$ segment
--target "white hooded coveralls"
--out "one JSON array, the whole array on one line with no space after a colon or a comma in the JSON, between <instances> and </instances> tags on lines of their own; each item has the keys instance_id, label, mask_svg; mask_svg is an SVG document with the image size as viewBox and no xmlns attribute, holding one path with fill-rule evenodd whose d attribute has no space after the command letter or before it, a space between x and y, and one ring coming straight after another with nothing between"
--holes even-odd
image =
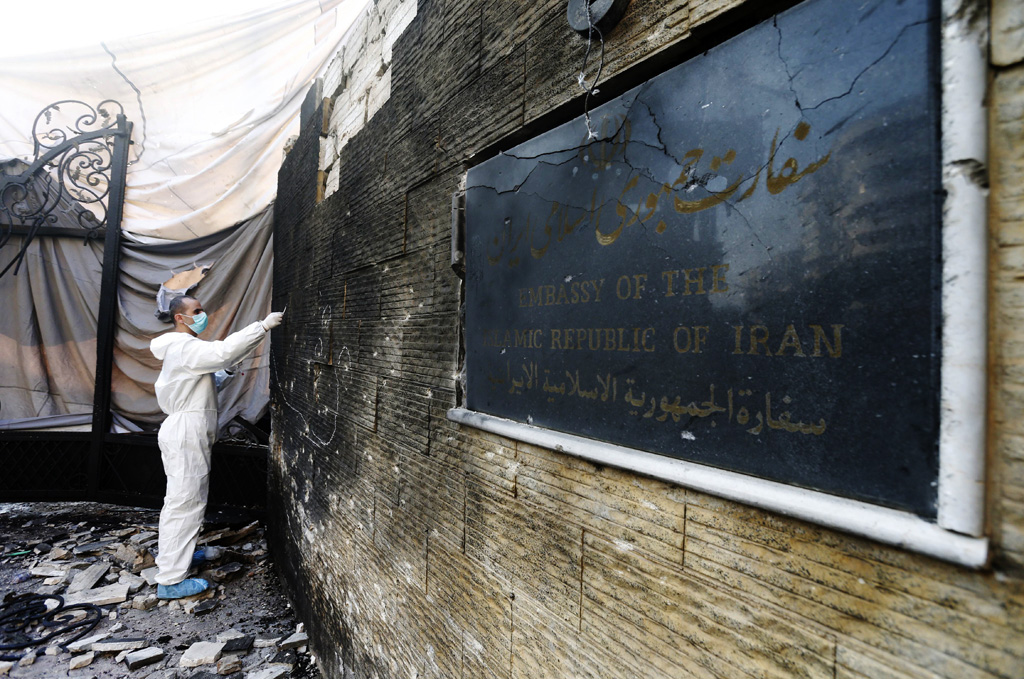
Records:
<instances>
[{"instance_id":1,"label":"white hooded coveralls","mask_svg":"<svg viewBox=\"0 0 1024 679\"><path fill-rule=\"evenodd\" d=\"M267 334L263 324L258 321L219 341L204 341L188 333L170 332L151 340L151 352L164 363L154 388L160 408L168 415L159 430L158 441L167 481L165 497L160 517L157 565L159 569L156 581L163 585L177 584L186 577L204 517L208 494L211 449L216 440L218 429L217 397L213 372L232 367L258 346Z\"/></svg>"}]
</instances>

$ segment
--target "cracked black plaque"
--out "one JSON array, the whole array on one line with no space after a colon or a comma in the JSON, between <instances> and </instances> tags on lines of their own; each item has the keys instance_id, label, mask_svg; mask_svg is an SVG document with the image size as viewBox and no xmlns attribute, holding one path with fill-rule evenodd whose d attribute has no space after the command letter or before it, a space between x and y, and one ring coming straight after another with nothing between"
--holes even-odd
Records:
<instances>
[{"instance_id":1,"label":"cracked black plaque","mask_svg":"<svg viewBox=\"0 0 1024 679\"><path fill-rule=\"evenodd\" d=\"M627 92L593 112L594 138L581 117L470 170L467 195L467 407L472 410L934 517L937 478L940 188L935 6L927 0L886 1L810 0Z\"/></svg>"}]
</instances>

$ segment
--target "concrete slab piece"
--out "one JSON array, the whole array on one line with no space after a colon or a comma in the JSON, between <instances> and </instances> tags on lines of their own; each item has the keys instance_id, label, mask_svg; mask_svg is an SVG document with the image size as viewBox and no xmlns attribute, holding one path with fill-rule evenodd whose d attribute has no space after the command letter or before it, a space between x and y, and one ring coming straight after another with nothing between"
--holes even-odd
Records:
<instances>
[{"instance_id":1,"label":"concrete slab piece","mask_svg":"<svg viewBox=\"0 0 1024 679\"><path fill-rule=\"evenodd\" d=\"M201 641L193 644L184 653L179 662L180 667L196 667L207 664L214 664L220 659L224 646L224 642L207 642Z\"/></svg>"},{"instance_id":2,"label":"concrete slab piece","mask_svg":"<svg viewBox=\"0 0 1024 679\"><path fill-rule=\"evenodd\" d=\"M94 587L110 568L110 563L104 562L99 562L89 567L83 571L75 575L71 583L68 587L67 592L69 594L90 589Z\"/></svg>"},{"instance_id":3,"label":"concrete slab piece","mask_svg":"<svg viewBox=\"0 0 1024 679\"><path fill-rule=\"evenodd\" d=\"M160 647L149 647L128 653L124 660L129 670L133 671L139 668L158 662L166 657L166 653Z\"/></svg>"},{"instance_id":4,"label":"concrete slab piece","mask_svg":"<svg viewBox=\"0 0 1024 679\"><path fill-rule=\"evenodd\" d=\"M230 629L225 631L218 634L216 638L217 641L227 642L228 640L247 636L239 631L233 628Z\"/></svg>"},{"instance_id":5,"label":"concrete slab piece","mask_svg":"<svg viewBox=\"0 0 1024 679\"><path fill-rule=\"evenodd\" d=\"M217 673L220 675L229 675L239 671L242 669L242 663L240 658L236 656L231 656L220 659L217 664Z\"/></svg>"},{"instance_id":6,"label":"concrete slab piece","mask_svg":"<svg viewBox=\"0 0 1024 679\"><path fill-rule=\"evenodd\" d=\"M109 637L110 633L101 633L92 636L88 636L72 643L67 646L68 651L75 653L91 648L92 644L100 641Z\"/></svg>"},{"instance_id":7,"label":"concrete slab piece","mask_svg":"<svg viewBox=\"0 0 1024 679\"><path fill-rule=\"evenodd\" d=\"M73 593L65 597L65 604L68 605L84 603L93 604L99 606L124 602L128 599L130 589L128 584L115 583L111 585L106 586Z\"/></svg>"},{"instance_id":8,"label":"concrete slab piece","mask_svg":"<svg viewBox=\"0 0 1024 679\"><path fill-rule=\"evenodd\" d=\"M92 643L91 650L101 653L112 652L132 651L144 648L148 642L145 638L119 638L115 639L108 639Z\"/></svg>"},{"instance_id":9,"label":"concrete slab piece","mask_svg":"<svg viewBox=\"0 0 1024 679\"><path fill-rule=\"evenodd\" d=\"M298 648L308 644L308 636L303 632L296 632L296 633L283 640L279 644L279 648L283 650Z\"/></svg>"},{"instance_id":10,"label":"concrete slab piece","mask_svg":"<svg viewBox=\"0 0 1024 679\"><path fill-rule=\"evenodd\" d=\"M87 666L91 664L95 657L95 652L89 652L87 653L73 657L69 663L69 670L79 669Z\"/></svg>"},{"instance_id":11,"label":"concrete slab piece","mask_svg":"<svg viewBox=\"0 0 1024 679\"><path fill-rule=\"evenodd\" d=\"M30 575L36 577L51 578L58 577L62 578L67 576L67 569L48 566L40 566L30 569Z\"/></svg>"}]
</instances>

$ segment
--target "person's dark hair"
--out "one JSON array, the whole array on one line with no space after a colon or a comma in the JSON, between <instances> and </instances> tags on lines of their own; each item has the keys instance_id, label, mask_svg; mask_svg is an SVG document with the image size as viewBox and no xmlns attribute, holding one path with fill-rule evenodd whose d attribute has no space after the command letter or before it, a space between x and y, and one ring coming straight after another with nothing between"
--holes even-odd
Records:
<instances>
[{"instance_id":1,"label":"person's dark hair","mask_svg":"<svg viewBox=\"0 0 1024 679\"><path fill-rule=\"evenodd\" d=\"M196 298L186 295L179 295L171 300L168 307L168 314L170 317L171 322L174 322L174 316L183 312L185 305L188 300L193 300Z\"/></svg>"}]
</instances>

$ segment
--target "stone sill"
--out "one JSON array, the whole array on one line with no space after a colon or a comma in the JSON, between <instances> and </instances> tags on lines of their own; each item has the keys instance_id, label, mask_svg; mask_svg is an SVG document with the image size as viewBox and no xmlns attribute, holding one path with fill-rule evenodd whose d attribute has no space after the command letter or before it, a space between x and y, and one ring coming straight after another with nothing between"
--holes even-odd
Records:
<instances>
[{"instance_id":1,"label":"stone sill","mask_svg":"<svg viewBox=\"0 0 1024 679\"><path fill-rule=\"evenodd\" d=\"M988 564L989 540L983 537L973 537L948 530L908 512L891 509L733 472L530 425L462 408L451 408L446 415L450 421L574 456L598 464L616 467L677 484L681 486L877 541L978 570Z\"/></svg>"}]
</instances>

